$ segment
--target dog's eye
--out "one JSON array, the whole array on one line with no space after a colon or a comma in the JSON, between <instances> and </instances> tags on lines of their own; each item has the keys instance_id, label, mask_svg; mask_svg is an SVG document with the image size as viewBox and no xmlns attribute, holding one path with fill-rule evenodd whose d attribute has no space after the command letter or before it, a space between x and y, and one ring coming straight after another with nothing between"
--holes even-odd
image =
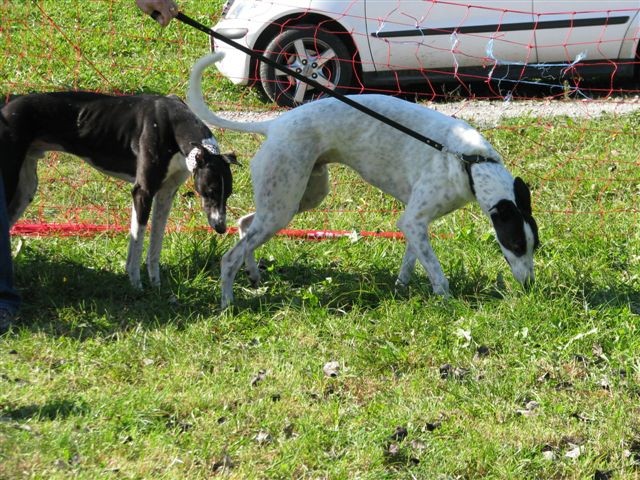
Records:
<instances>
[{"instance_id":1,"label":"dog's eye","mask_svg":"<svg viewBox=\"0 0 640 480\"><path fill-rule=\"evenodd\" d=\"M518 256L524 255L526 252L526 245L525 243L517 242L513 242L507 247Z\"/></svg>"}]
</instances>

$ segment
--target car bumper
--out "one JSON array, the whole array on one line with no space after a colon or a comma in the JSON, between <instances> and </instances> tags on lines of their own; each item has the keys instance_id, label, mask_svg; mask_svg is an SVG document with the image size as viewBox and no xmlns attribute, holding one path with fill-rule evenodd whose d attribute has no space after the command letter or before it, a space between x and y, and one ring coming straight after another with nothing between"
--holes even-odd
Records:
<instances>
[{"instance_id":1,"label":"car bumper","mask_svg":"<svg viewBox=\"0 0 640 480\"><path fill-rule=\"evenodd\" d=\"M251 62L250 57L231 45L216 39L211 39L211 50L221 52L225 54L222 60L216 63L216 66L221 73L233 83L239 85L247 85L251 83L250 74L250 68ZM241 25L234 25L236 22L229 20L223 20L213 28L216 33L222 35L239 44L248 48L253 48L257 34L249 31L246 27L246 21Z\"/></svg>"},{"instance_id":2,"label":"car bumper","mask_svg":"<svg viewBox=\"0 0 640 480\"><path fill-rule=\"evenodd\" d=\"M217 40L212 40L211 45L212 51L224 52L224 56L220 61L216 63L216 66L221 73L223 75L233 83L239 85L247 85L251 83L249 76L251 62L250 57L232 46ZM215 31L223 35L227 36L224 29L219 30L215 28ZM239 41L244 45L241 39L233 41Z\"/></svg>"},{"instance_id":3,"label":"car bumper","mask_svg":"<svg viewBox=\"0 0 640 480\"><path fill-rule=\"evenodd\" d=\"M238 9L229 12L227 16L221 19L213 29L217 32L252 50L266 27L271 24L274 18L281 18L298 11L289 6L284 5L279 7L271 2L261 1L250 2L246 1L237 3ZM254 83L256 78L252 78L251 66L254 64L248 56L232 46L218 40L213 40L211 46L213 50L224 52L225 56L217 65L220 72L232 82L239 85L245 85Z\"/></svg>"}]
</instances>

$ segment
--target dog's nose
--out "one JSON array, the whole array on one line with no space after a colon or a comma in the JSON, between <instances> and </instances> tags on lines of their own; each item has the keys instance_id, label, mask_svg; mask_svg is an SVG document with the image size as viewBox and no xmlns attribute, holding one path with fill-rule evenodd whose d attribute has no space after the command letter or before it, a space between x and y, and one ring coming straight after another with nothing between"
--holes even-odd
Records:
<instances>
[{"instance_id":1,"label":"dog's nose","mask_svg":"<svg viewBox=\"0 0 640 480\"><path fill-rule=\"evenodd\" d=\"M226 231L227 230L226 225L225 223L217 223L219 224L215 224L213 227L218 234L224 234Z\"/></svg>"}]
</instances>

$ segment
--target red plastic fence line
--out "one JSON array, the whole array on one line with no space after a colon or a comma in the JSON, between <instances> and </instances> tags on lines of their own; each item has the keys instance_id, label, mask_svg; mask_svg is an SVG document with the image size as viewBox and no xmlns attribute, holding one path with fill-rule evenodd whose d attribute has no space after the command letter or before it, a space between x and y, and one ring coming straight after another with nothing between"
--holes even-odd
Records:
<instances>
[{"instance_id":1,"label":"red plastic fence line","mask_svg":"<svg viewBox=\"0 0 640 480\"><path fill-rule=\"evenodd\" d=\"M39 237L56 236L60 237L71 236L89 237L101 233L124 233L130 229L122 225L112 225L80 223L48 223L20 221L11 230L12 235L32 236ZM292 229L282 229L276 235L292 238L297 238L313 240L328 240L349 237L354 235L354 231L340 230ZM402 232L355 231L358 237L366 237L396 239L404 239ZM178 228L168 229L174 231L185 231L208 230L208 227L194 228ZM230 227L226 233L232 235L237 233L237 227Z\"/></svg>"}]
</instances>

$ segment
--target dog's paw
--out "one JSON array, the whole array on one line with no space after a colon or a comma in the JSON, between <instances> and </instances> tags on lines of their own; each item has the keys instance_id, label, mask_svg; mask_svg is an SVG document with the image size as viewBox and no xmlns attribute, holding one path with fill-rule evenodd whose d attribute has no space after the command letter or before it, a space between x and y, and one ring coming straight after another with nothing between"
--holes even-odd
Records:
<instances>
[{"instance_id":1,"label":"dog's paw","mask_svg":"<svg viewBox=\"0 0 640 480\"><path fill-rule=\"evenodd\" d=\"M250 270L252 269L246 269L245 272L247 275L249 279L250 283L253 288L257 288L259 285L261 280L261 276L258 270L256 269Z\"/></svg>"},{"instance_id":2,"label":"dog's paw","mask_svg":"<svg viewBox=\"0 0 640 480\"><path fill-rule=\"evenodd\" d=\"M249 278L252 288L256 289L257 288L260 286L260 282L261 280L260 275L254 277L250 275L249 274Z\"/></svg>"},{"instance_id":3,"label":"dog's paw","mask_svg":"<svg viewBox=\"0 0 640 480\"><path fill-rule=\"evenodd\" d=\"M233 307L233 297L229 298L225 297L222 297L220 307L221 311L224 311Z\"/></svg>"},{"instance_id":4,"label":"dog's paw","mask_svg":"<svg viewBox=\"0 0 640 480\"><path fill-rule=\"evenodd\" d=\"M139 275L131 275L130 273L129 277L130 283L133 289L141 291L142 289L143 291L143 285L141 279Z\"/></svg>"},{"instance_id":5,"label":"dog's paw","mask_svg":"<svg viewBox=\"0 0 640 480\"><path fill-rule=\"evenodd\" d=\"M398 277L395 282L394 287L395 291L399 293L405 293L408 291L409 287L409 283L408 281L406 282L402 280Z\"/></svg>"},{"instance_id":6,"label":"dog's paw","mask_svg":"<svg viewBox=\"0 0 640 480\"><path fill-rule=\"evenodd\" d=\"M245 270L249 278L252 287L257 289L260 285L261 279L261 272L267 271L272 267L274 262L262 258L256 263L252 257L249 257L245 262Z\"/></svg>"},{"instance_id":7,"label":"dog's paw","mask_svg":"<svg viewBox=\"0 0 640 480\"><path fill-rule=\"evenodd\" d=\"M444 281L446 282L435 284L433 286L433 293L444 298L448 298L450 297L449 286L448 281Z\"/></svg>"},{"instance_id":8,"label":"dog's paw","mask_svg":"<svg viewBox=\"0 0 640 480\"><path fill-rule=\"evenodd\" d=\"M156 288L161 286L161 282L160 271L159 266L154 266L156 267L148 268L147 270L149 281L151 286Z\"/></svg>"},{"instance_id":9,"label":"dog's paw","mask_svg":"<svg viewBox=\"0 0 640 480\"><path fill-rule=\"evenodd\" d=\"M234 300L233 289L226 287L223 285L221 293L221 302L220 304L221 310L225 310L233 305Z\"/></svg>"}]
</instances>

